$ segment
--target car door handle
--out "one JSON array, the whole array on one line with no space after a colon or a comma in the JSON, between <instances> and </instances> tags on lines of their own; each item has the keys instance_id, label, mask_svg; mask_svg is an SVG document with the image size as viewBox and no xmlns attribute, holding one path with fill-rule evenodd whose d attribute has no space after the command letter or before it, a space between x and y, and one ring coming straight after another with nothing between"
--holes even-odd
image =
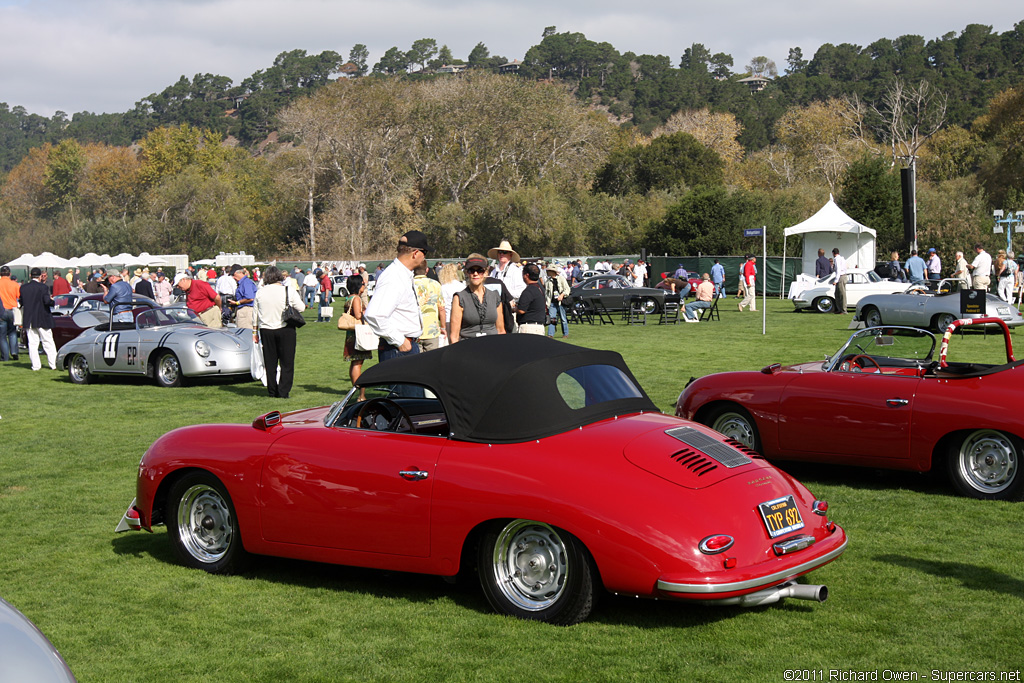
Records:
<instances>
[{"instance_id":1,"label":"car door handle","mask_svg":"<svg viewBox=\"0 0 1024 683\"><path fill-rule=\"evenodd\" d=\"M886 400L887 405L893 407L897 407L906 405L909 403L909 399L892 398Z\"/></svg>"},{"instance_id":2,"label":"car door handle","mask_svg":"<svg viewBox=\"0 0 1024 683\"><path fill-rule=\"evenodd\" d=\"M417 481L425 479L429 476L429 473L425 471L415 470L405 470L399 472L400 476L405 479L411 481Z\"/></svg>"}]
</instances>

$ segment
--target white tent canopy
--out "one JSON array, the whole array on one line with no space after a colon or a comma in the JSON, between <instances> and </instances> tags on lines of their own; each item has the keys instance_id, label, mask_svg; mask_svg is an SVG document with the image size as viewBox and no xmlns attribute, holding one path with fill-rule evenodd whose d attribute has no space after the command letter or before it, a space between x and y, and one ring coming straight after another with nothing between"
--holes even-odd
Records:
<instances>
[{"instance_id":1,"label":"white tent canopy","mask_svg":"<svg viewBox=\"0 0 1024 683\"><path fill-rule=\"evenodd\" d=\"M784 230L784 254L783 273L785 273L786 242L791 235L803 235L802 272L813 275L818 248L824 249L827 256L831 256L832 248L838 248L850 267L858 267L870 270L874 268L876 263L876 231L854 220L839 208L830 193L829 201L814 215L802 222Z\"/></svg>"}]
</instances>

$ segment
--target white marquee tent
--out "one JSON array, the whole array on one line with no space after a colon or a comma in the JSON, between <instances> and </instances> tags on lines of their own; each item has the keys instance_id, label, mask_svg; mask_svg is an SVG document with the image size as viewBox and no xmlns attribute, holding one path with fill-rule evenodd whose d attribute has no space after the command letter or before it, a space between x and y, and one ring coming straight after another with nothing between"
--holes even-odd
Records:
<instances>
[{"instance_id":1,"label":"white marquee tent","mask_svg":"<svg viewBox=\"0 0 1024 683\"><path fill-rule=\"evenodd\" d=\"M785 273L786 243L790 235L803 235L802 272L813 276L818 248L824 249L827 256L831 257L833 248L838 248L850 267L858 267L870 270L876 266L876 231L854 220L839 208L830 193L829 201L816 213L805 221L784 230L784 240L783 273Z\"/></svg>"}]
</instances>

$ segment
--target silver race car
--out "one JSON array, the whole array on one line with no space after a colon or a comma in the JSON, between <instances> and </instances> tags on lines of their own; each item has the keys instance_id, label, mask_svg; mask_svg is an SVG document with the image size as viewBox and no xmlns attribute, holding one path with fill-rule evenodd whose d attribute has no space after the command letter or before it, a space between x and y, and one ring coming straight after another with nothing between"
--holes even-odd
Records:
<instances>
[{"instance_id":1,"label":"silver race car","mask_svg":"<svg viewBox=\"0 0 1024 683\"><path fill-rule=\"evenodd\" d=\"M902 293L872 295L864 297L858 302L854 320L863 322L868 327L884 325L906 325L924 329L933 328L943 332L955 319L988 317L999 318L1012 328L1024 324L1024 319L1013 305L1000 299L992 293L984 293L984 312L980 314L961 315L961 302L960 281L953 279L942 279L912 284ZM969 296L982 296L978 293Z\"/></svg>"},{"instance_id":2,"label":"silver race car","mask_svg":"<svg viewBox=\"0 0 1024 683\"><path fill-rule=\"evenodd\" d=\"M212 329L202 324L196 314L186 308L142 305L136 302L132 322L112 322L109 313L92 312L94 325L58 349L57 366L68 370L71 381L78 384L87 384L97 375L139 375L154 378L158 385L166 387L180 386L185 378L231 375L248 375L251 371L252 333L250 329L236 328Z\"/></svg>"}]
</instances>

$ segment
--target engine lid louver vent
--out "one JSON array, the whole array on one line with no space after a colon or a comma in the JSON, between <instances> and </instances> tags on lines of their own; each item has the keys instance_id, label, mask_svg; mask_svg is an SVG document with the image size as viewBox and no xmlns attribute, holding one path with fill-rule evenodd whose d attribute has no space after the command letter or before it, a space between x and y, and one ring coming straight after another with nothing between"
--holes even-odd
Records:
<instances>
[{"instance_id":1,"label":"engine lid louver vent","mask_svg":"<svg viewBox=\"0 0 1024 683\"><path fill-rule=\"evenodd\" d=\"M691 427L678 427L666 431L665 433L690 447L693 451L687 449L674 454L672 458L701 475L712 470L716 467L709 462L710 469L701 469L706 466L697 460L702 460L707 463L707 456L726 468L733 468L752 463L751 459L738 450Z\"/></svg>"}]
</instances>

